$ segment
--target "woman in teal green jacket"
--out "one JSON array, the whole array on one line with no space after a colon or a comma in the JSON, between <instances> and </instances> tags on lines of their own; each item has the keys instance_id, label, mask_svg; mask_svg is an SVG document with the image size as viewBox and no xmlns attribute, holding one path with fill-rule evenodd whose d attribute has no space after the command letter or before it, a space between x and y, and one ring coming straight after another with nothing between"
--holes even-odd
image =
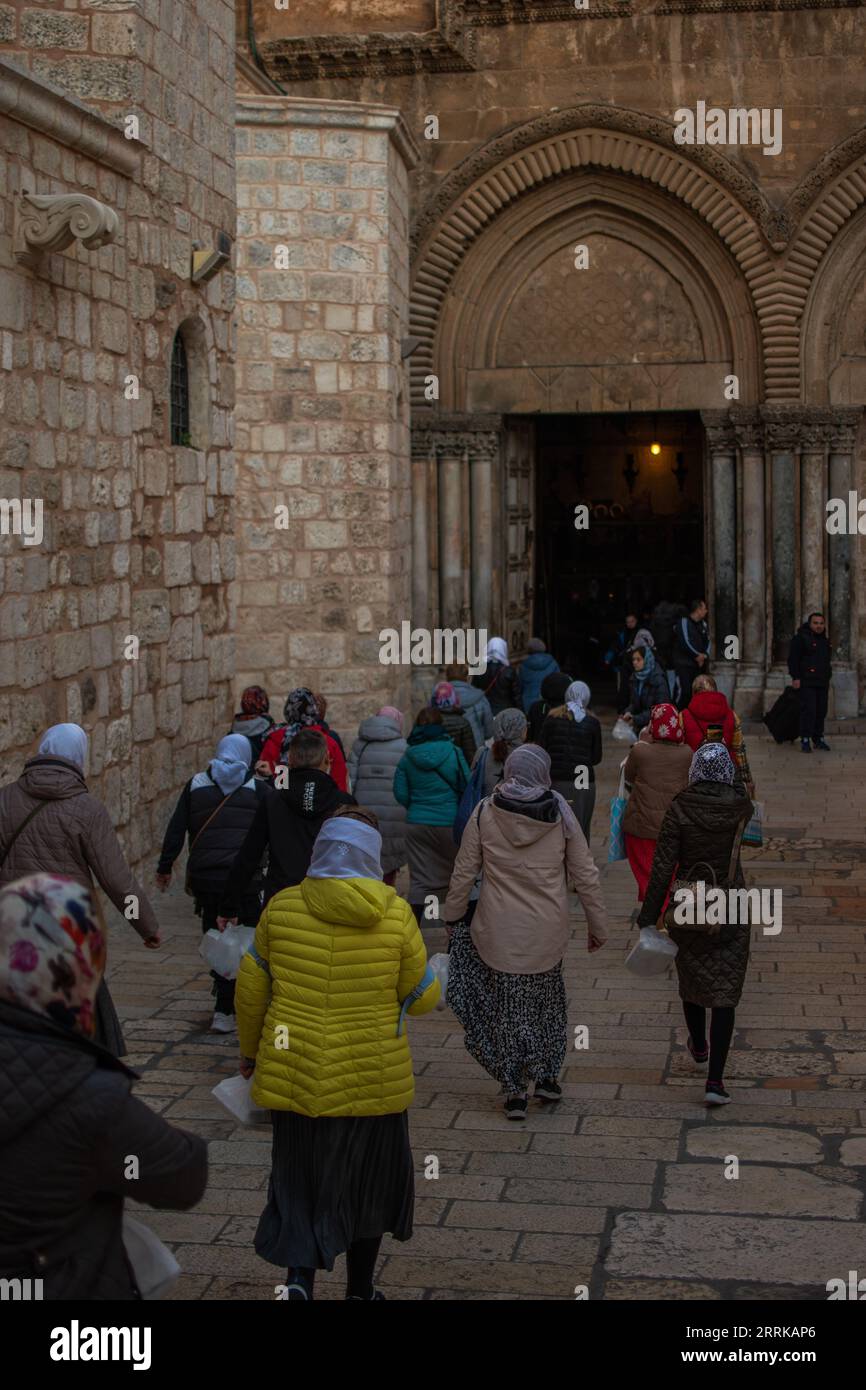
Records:
<instances>
[{"instance_id":1,"label":"woman in teal green jacket","mask_svg":"<svg viewBox=\"0 0 866 1390\"><path fill-rule=\"evenodd\" d=\"M463 754L451 741L437 708L424 708L420 712L408 741L408 746L395 771L393 787L395 797L407 810L406 850L410 874L409 902L420 924L434 924L440 915L439 906L446 896L458 847L454 842L452 829L461 797L469 778L469 769Z\"/></svg>"}]
</instances>

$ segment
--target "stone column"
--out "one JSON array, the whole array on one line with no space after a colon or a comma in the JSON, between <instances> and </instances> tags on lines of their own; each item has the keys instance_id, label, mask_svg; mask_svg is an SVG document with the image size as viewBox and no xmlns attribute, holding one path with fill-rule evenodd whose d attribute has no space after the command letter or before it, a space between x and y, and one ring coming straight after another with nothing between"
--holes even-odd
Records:
<instances>
[{"instance_id":1,"label":"stone column","mask_svg":"<svg viewBox=\"0 0 866 1390\"><path fill-rule=\"evenodd\" d=\"M442 627L456 629L461 627L463 587L463 548L462 473L464 466L464 454L459 449L459 441L444 445L438 456L440 566L439 571L440 610Z\"/></svg>"},{"instance_id":2,"label":"stone column","mask_svg":"<svg viewBox=\"0 0 866 1390\"><path fill-rule=\"evenodd\" d=\"M471 487L472 555L471 584L472 614L471 622L474 627L487 629L488 635L492 635L492 583L494 560L494 526L492 480L493 468L493 451L482 446L470 453Z\"/></svg>"},{"instance_id":3,"label":"stone column","mask_svg":"<svg viewBox=\"0 0 866 1390\"><path fill-rule=\"evenodd\" d=\"M857 631L855 595L852 570L855 538L847 534L827 535L829 571L829 611L826 615L833 659L833 676L830 711L838 718L855 716L858 711L857 671L852 633ZM830 430L828 491L831 498L844 500L847 506L849 493L854 487L853 453L857 429L862 411L858 408L833 410Z\"/></svg>"},{"instance_id":4,"label":"stone column","mask_svg":"<svg viewBox=\"0 0 866 1390\"><path fill-rule=\"evenodd\" d=\"M428 435L412 435L412 626L424 628L430 627L430 546L429 523L429 477L432 452L432 443Z\"/></svg>"},{"instance_id":5,"label":"stone column","mask_svg":"<svg viewBox=\"0 0 866 1390\"><path fill-rule=\"evenodd\" d=\"M740 714L759 717L763 714L763 695L767 662L766 635L767 580L765 552L765 475L763 427L756 409L732 407L730 414L741 456L741 634L740 662L737 672L737 709Z\"/></svg>"},{"instance_id":6,"label":"stone column","mask_svg":"<svg viewBox=\"0 0 866 1390\"><path fill-rule=\"evenodd\" d=\"M711 492L711 529L713 560L713 593L706 596L710 605L713 637L712 670L719 687L731 700L736 682L737 665L725 658L725 639L731 635L738 635L737 561L736 439L727 411L704 411L701 416L706 429L709 454L709 480Z\"/></svg>"},{"instance_id":7,"label":"stone column","mask_svg":"<svg viewBox=\"0 0 866 1390\"><path fill-rule=\"evenodd\" d=\"M795 473L802 428L802 412L779 406L763 406L760 411L765 423L765 439L770 473L771 501L770 505L772 584L770 666L768 685L776 690L787 681L787 653L790 640L799 624L797 607L799 599L796 582L798 544L797 539Z\"/></svg>"},{"instance_id":8,"label":"stone column","mask_svg":"<svg viewBox=\"0 0 866 1390\"><path fill-rule=\"evenodd\" d=\"M824 606L824 539L826 534L825 485L828 438L820 422L809 422L803 430L800 478L800 616L804 618L809 612L822 610Z\"/></svg>"}]
</instances>

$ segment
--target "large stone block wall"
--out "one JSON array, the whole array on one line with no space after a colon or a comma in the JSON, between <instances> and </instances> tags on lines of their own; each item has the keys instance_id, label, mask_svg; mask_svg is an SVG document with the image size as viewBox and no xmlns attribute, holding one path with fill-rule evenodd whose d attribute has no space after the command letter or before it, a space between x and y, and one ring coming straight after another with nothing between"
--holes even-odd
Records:
<instances>
[{"instance_id":1,"label":"large stone block wall","mask_svg":"<svg viewBox=\"0 0 866 1390\"><path fill-rule=\"evenodd\" d=\"M218 231L234 234L234 7L223 0L195 0L182 4L138 0L120 12L99 7L0 6L0 394L0 496L44 498L46 531L42 545L27 547L19 536L0 537L0 742L5 780L16 776L45 726L64 719L82 723L91 735L90 786L106 802L132 861L151 857L183 782L212 755L214 739L229 727L233 657L227 592L234 572L232 415L234 392L231 333L234 287L230 263L207 283L191 284L192 243L212 248ZM14 198L21 189L42 193L85 193L116 209L121 227L113 244L88 252L79 243L27 266L15 259L12 242ZM198 406L191 447L171 448L169 392L172 342L185 322ZM139 140L127 141L120 132L127 115L139 117ZM141 642L138 661L124 656L130 634ZM126 399L130 374L138 380L138 399Z\"/></svg>"},{"instance_id":2,"label":"large stone block wall","mask_svg":"<svg viewBox=\"0 0 866 1390\"><path fill-rule=\"evenodd\" d=\"M298 101L290 97L244 96L238 104L238 548L236 688L251 681L266 685L276 715L289 688L303 683L329 696L329 723L350 734L360 718L386 701L408 705L408 671L379 664L379 630L409 618L411 557L407 371L400 352L408 315L408 167L415 155L395 111L361 104Z\"/></svg>"}]
</instances>

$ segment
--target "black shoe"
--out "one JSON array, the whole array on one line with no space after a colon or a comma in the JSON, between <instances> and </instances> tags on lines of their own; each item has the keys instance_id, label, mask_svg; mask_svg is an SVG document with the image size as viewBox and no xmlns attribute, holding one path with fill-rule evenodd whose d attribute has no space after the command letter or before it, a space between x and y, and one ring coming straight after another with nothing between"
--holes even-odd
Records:
<instances>
[{"instance_id":1,"label":"black shoe","mask_svg":"<svg viewBox=\"0 0 866 1390\"><path fill-rule=\"evenodd\" d=\"M829 746L823 737L817 739L813 739L813 747L821 751L831 751Z\"/></svg>"},{"instance_id":2,"label":"black shoe","mask_svg":"<svg viewBox=\"0 0 866 1390\"><path fill-rule=\"evenodd\" d=\"M707 1082L705 1089L705 1101L708 1106L720 1106L730 1104L732 1099L721 1083L715 1083Z\"/></svg>"},{"instance_id":3,"label":"black shoe","mask_svg":"<svg viewBox=\"0 0 866 1390\"><path fill-rule=\"evenodd\" d=\"M812 749L808 738L802 738L801 741L801 752L806 753L811 753Z\"/></svg>"},{"instance_id":4,"label":"black shoe","mask_svg":"<svg viewBox=\"0 0 866 1390\"><path fill-rule=\"evenodd\" d=\"M527 1100L526 1096L518 1096L516 1095L507 1097L504 1104L504 1109L506 1117L510 1120L521 1121L526 1119L527 1113Z\"/></svg>"},{"instance_id":5,"label":"black shoe","mask_svg":"<svg viewBox=\"0 0 866 1390\"><path fill-rule=\"evenodd\" d=\"M555 1078L549 1078L536 1083L534 1090L534 1096L543 1102L548 1103L556 1102L561 1100L563 1095L561 1087Z\"/></svg>"},{"instance_id":6,"label":"black shoe","mask_svg":"<svg viewBox=\"0 0 866 1390\"><path fill-rule=\"evenodd\" d=\"M363 1299L359 1296L355 1295L347 1295L345 1301L386 1301L385 1296L380 1290L375 1289L370 1299Z\"/></svg>"}]
</instances>

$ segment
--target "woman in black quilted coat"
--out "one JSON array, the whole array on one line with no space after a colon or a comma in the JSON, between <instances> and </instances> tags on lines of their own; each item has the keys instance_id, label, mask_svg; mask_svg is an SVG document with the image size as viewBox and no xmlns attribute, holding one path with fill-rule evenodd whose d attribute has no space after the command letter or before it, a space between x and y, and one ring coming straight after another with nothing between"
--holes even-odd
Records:
<instances>
[{"instance_id":1,"label":"woman in black quilted coat","mask_svg":"<svg viewBox=\"0 0 866 1390\"><path fill-rule=\"evenodd\" d=\"M91 892L71 878L37 873L0 889L0 1280L41 1281L34 1296L48 1300L132 1301L140 1298L135 1273L126 1256L123 1235L124 1199L128 1196L157 1208L188 1209L199 1201L207 1183L207 1148L204 1139L173 1125L131 1093L135 1074L96 1041L96 997L105 962L105 935L95 917Z\"/></svg>"},{"instance_id":2,"label":"woman in black quilted coat","mask_svg":"<svg viewBox=\"0 0 866 1390\"><path fill-rule=\"evenodd\" d=\"M689 786L673 799L661 825L645 900L637 920L639 928L655 925L663 912L673 876L687 877L698 865L710 865L720 887L744 887L744 879L738 851L732 880L727 879L733 845L752 814L752 803L740 782L734 783L735 767L723 743L704 744L694 755L689 774ZM687 1049L698 1067L710 1060L705 1100L711 1105L729 1104L730 1097L723 1085L723 1073L734 1029L735 1009L740 1000L749 958L750 923L723 924L716 935L674 927L669 932L679 949L675 960L688 1033ZM705 1009L712 1010L708 1047ZM697 874L711 882L705 866Z\"/></svg>"},{"instance_id":3,"label":"woman in black quilted coat","mask_svg":"<svg viewBox=\"0 0 866 1390\"><path fill-rule=\"evenodd\" d=\"M601 761L603 753L601 724L588 710L592 692L583 681L575 681L568 686L562 705L552 710L543 722L538 738L539 745L547 751L551 760L552 787L571 804L587 843L590 838L590 830L596 795L595 768ZM587 786L575 787L577 769L582 770Z\"/></svg>"}]
</instances>

